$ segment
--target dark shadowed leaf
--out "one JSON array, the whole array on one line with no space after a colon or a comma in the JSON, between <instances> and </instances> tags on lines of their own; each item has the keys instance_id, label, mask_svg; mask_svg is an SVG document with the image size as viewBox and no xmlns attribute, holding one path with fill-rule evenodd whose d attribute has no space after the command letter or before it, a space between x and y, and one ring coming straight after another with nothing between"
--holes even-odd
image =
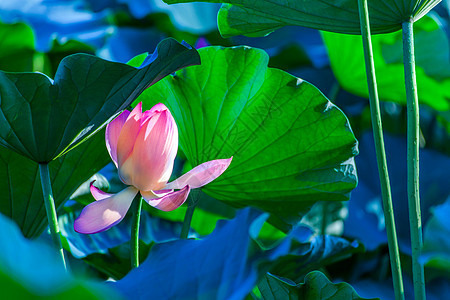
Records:
<instances>
[{"instance_id":1,"label":"dark shadowed leaf","mask_svg":"<svg viewBox=\"0 0 450 300\"><path fill-rule=\"evenodd\" d=\"M122 222L106 231L94 234L81 234L74 231L74 221L81 211L65 214L59 217L59 221L61 233L65 238L69 246L69 251L77 258L83 258L91 254L96 253L105 254L109 249L130 241L131 233L131 217L127 216ZM181 228L181 223L177 222L172 222L158 218L152 218L144 210L141 217L140 233L140 238L145 244L156 243L160 243L179 239Z\"/></svg>"},{"instance_id":2,"label":"dark shadowed leaf","mask_svg":"<svg viewBox=\"0 0 450 300\"><path fill-rule=\"evenodd\" d=\"M256 1L238 0L200 0L202 2L219 3L227 3L222 6L218 15L219 30L223 36L243 35L254 36L262 36L286 25L294 25L335 32L353 34L360 34L360 27L358 9L358 1L352 0L323 0L319 1L303 0L290 1L280 0L260 0ZM384 33L400 30L402 22L411 18L418 20L442 0L368 0L372 33ZM164 0L168 4L176 3L198 2L199 0Z\"/></svg>"},{"instance_id":3,"label":"dark shadowed leaf","mask_svg":"<svg viewBox=\"0 0 450 300\"><path fill-rule=\"evenodd\" d=\"M424 235L424 243L423 254L421 258L422 261L426 266L442 270L444 272L449 276L450 274L450 242L449 238L450 232L450 196L446 202L431 209L432 213L431 217L425 226Z\"/></svg>"},{"instance_id":4,"label":"dark shadowed leaf","mask_svg":"<svg viewBox=\"0 0 450 300\"><path fill-rule=\"evenodd\" d=\"M326 235L324 236L316 236L309 242L297 244L293 244L292 248L289 254L280 258L271 266L270 271L273 274L291 279L296 282L300 282L306 274L313 270L321 268L338 261L347 258L353 254L358 252L362 252L364 249L357 241L352 242L340 237Z\"/></svg>"},{"instance_id":5,"label":"dark shadowed leaf","mask_svg":"<svg viewBox=\"0 0 450 300\"><path fill-rule=\"evenodd\" d=\"M179 127L180 146L192 166L214 159L233 157L233 161L225 173L204 188L205 192L215 198L237 207L255 206L271 213L274 221L281 228L287 223L295 224L314 202L324 200L348 200L349 192L356 186L356 173L352 157L357 154L357 142L343 113L335 106L313 85L280 70L267 67L268 55L262 50L245 47L226 48L206 47L199 50L203 65L184 70L161 81L143 93L138 100L143 102L146 109L159 102L165 103L171 111Z\"/></svg>"},{"instance_id":6,"label":"dark shadowed leaf","mask_svg":"<svg viewBox=\"0 0 450 300\"><path fill-rule=\"evenodd\" d=\"M2 192L0 196L0 212L14 220L19 226L26 237L36 237L40 235L46 226L46 214L43 199L38 164L4 147L0 147L0 188ZM65 156L52 161L49 165L51 179L56 207L61 208L64 203L80 185L108 163L110 159L105 147L104 136L103 130Z\"/></svg>"},{"instance_id":7,"label":"dark shadowed leaf","mask_svg":"<svg viewBox=\"0 0 450 300\"><path fill-rule=\"evenodd\" d=\"M261 293L262 299L267 300L285 299L320 300L363 300L366 298L361 298L349 284L344 282L335 284L329 281L325 275L318 271L314 271L306 275L304 283L297 284L289 279L278 277L269 273L258 283L258 287Z\"/></svg>"},{"instance_id":8,"label":"dark shadowed leaf","mask_svg":"<svg viewBox=\"0 0 450 300\"><path fill-rule=\"evenodd\" d=\"M349 211L348 216L344 223L344 231L346 236L358 238L368 250L373 250L387 242L384 217L376 163L376 157L373 137L370 131L360 136L360 155L356 158L360 183L354 191L348 207ZM397 137L385 134L385 142L389 171L392 189L392 195L399 246L401 251L405 253L411 253L410 242L407 192L406 188L407 182L407 175L406 164L407 154L406 137ZM422 222L425 226L431 215L430 208L445 202L450 194L450 186L447 174L450 167L450 158L436 151L424 148L420 152L420 191ZM441 234L436 232L437 236Z\"/></svg>"},{"instance_id":9,"label":"dark shadowed leaf","mask_svg":"<svg viewBox=\"0 0 450 300\"><path fill-rule=\"evenodd\" d=\"M130 248L131 226L131 217L129 213L123 221L104 232L93 234L80 234L74 231L74 220L79 215L80 210L59 216L59 223L65 247L75 257L81 259L106 276L117 280L123 278L131 269ZM178 240L180 235L182 224L178 222L173 222L157 218L151 217L143 210L141 217L140 232L140 261L144 261L148 254L149 250L154 243L161 243L169 241ZM195 233L191 232L190 237L196 237Z\"/></svg>"},{"instance_id":10,"label":"dark shadowed leaf","mask_svg":"<svg viewBox=\"0 0 450 300\"><path fill-rule=\"evenodd\" d=\"M125 64L111 62L85 54L77 54L66 57L61 62L56 73L54 81L41 73L14 73L0 72L0 144L5 146L37 162L48 162L64 154L95 132L116 114L127 107L143 90L174 71L187 66L200 63L196 50L182 45L173 39L166 39L159 43L155 53L138 69Z\"/></svg>"}]
</instances>

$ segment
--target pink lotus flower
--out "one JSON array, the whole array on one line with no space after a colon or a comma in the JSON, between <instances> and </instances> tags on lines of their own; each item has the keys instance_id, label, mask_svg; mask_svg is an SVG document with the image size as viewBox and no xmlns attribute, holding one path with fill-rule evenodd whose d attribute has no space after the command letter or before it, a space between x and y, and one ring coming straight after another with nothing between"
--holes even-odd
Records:
<instances>
[{"instance_id":1,"label":"pink lotus flower","mask_svg":"<svg viewBox=\"0 0 450 300\"><path fill-rule=\"evenodd\" d=\"M201 164L172 182L168 183L173 167L178 147L178 131L176 123L167 107L162 104L157 104L150 110L142 113L142 106L140 102L131 112L126 110L115 119L109 123L106 129L106 145L110 155L118 170L120 179L129 186L117 194L109 194L102 191L91 184L90 189L92 194L96 201L86 206L74 223L74 228L76 232L88 234L104 231L117 224L124 218L135 196L140 192L145 201L155 208L165 211L170 211L176 209L184 203L191 189L203 186L214 180L226 170L231 162L232 158L214 160Z\"/></svg>"}]
</instances>

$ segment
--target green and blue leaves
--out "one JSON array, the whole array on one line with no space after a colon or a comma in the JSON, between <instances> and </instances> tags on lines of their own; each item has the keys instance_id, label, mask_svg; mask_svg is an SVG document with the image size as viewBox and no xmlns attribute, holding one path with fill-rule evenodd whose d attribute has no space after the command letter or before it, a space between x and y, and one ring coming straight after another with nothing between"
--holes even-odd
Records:
<instances>
[{"instance_id":1,"label":"green and blue leaves","mask_svg":"<svg viewBox=\"0 0 450 300\"><path fill-rule=\"evenodd\" d=\"M30 238L40 236L46 225L46 214L43 199L38 164L4 147L0 147L0 188L2 192L0 196L0 212L14 220L23 232L24 236ZM49 166L55 204L57 209L61 208L63 204L81 184L106 165L110 160L104 141L104 131L102 130L92 138L64 156L52 161Z\"/></svg>"},{"instance_id":2,"label":"green and blue leaves","mask_svg":"<svg viewBox=\"0 0 450 300\"><path fill-rule=\"evenodd\" d=\"M312 204L321 200L347 200L350 192L356 185L356 172L352 156L357 155L357 142L343 113L324 97L322 93L312 85L280 70L267 67L268 55L263 51L246 47L225 48L207 47L199 50L203 65L184 70L164 79L143 93L137 101L143 101L146 110L158 102L166 103L178 124L180 135L180 146L190 163L196 165L212 159L233 157L233 162L224 174L204 188L205 192L215 198L237 207L255 206L272 214L272 222L287 230L286 225L295 223Z\"/></svg>"},{"instance_id":3,"label":"green and blue leaves","mask_svg":"<svg viewBox=\"0 0 450 300\"><path fill-rule=\"evenodd\" d=\"M47 163L64 154L94 133L115 115L125 108L145 89L167 75L183 67L200 63L196 50L180 44L173 39L166 39L159 44L153 56L138 69L125 64L110 62L85 54L77 54L66 57L61 61L53 81L41 73L0 73L0 144L7 147L36 162Z\"/></svg>"},{"instance_id":4,"label":"green and blue leaves","mask_svg":"<svg viewBox=\"0 0 450 300\"><path fill-rule=\"evenodd\" d=\"M279 28L289 25L308 27L316 29L349 34L361 34L358 10L358 1L350 0L324 0L320 1L300 0L295 1L271 0L248 1L244 0L202 0L202 2L219 3L224 3L218 14L218 24L220 32L224 36L244 35L251 36L264 36ZM411 18L418 20L441 1L439 0L368 0L372 33L385 33L400 30L402 22ZM167 3L197 2L197 0L163 0Z\"/></svg>"},{"instance_id":5,"label":"green and blue leaves","mask_svg":"<svg viewBox=\"0 0 450 300\"><path fill-rule=\"evenodd\" d=\"M445 31L436 20L430 17L426 17L416 23L414 29L415 39L416 66L419 101L439 111L448 111L450 107L450 82L449 41ZM346 90L359 96L368 97L368 92L361 38L357 36L346 35L323 32L322 34L329 56L333 71L340 85ZM377 82L380 99L386 101L398 102L404 104L406 103L404 76L402 57L402 36L400 32L388 34L372 36L374 60L377 76Z\"/></svg>"},{"instance_id":6,"label":"green and blue leaves","mask_svg":"<svg viewBox=\"0 0 450 300\"><path fill-rule=\"evenodd\" d=\"M260 226L266 217L255 211L248 208L238 212L236 218L231 221L220 221L212 234L200 240L181 240L155 245L146 260L139 268L132 271L125 277L113 285L127 297L139 294L141 298L163 299L242 299L249 293L257 282L259 275L264 269L263 262L268 262L286 253L288 247L280 246L264 252L253 239L253 235L260 230ZM284 241L289 244L289 240Z\"/></svg>"},{"instance_id":7,"label":"green and blue leaves","mask_svg":"<svg viewBox=\"0 0 450 300\"><path fill-rule=\"evenodd\" d=\"M0 214L0 226L2 230L0 237L0 247L2 250L0 253L0 287L2 291L2 296L6 299L37 299L35 298L56 299L121 299L114 291L98 282L87 281L78 279L67 273L56 258L55 252L46 245L39 242L26 240L22 235L16 225L4 215Z\"/></svg>"},{"instance_id":8,"label":"green and blue leaves","mask_svg":"<svg viewBox=\"0 0 450 300\"><path fill-rule=\"evenodd\" d=\"M269 273L258 283L258 288L263 299L267 300L284 299L295 300L293 299L312 300L338 300L342 299L355 300L365 300L358 295L350 285L346 283L341 283L335 284L329 281L325 275L318 271L314 271L306 275L304 283L296 284L290 280L273 275Z\"/></svg>"}]
</instances>

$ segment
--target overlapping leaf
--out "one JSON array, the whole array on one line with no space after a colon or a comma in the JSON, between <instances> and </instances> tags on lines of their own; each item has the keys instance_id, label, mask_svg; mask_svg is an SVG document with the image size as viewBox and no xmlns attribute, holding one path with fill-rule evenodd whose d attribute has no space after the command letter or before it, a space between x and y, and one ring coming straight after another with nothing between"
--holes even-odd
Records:
<instances>
[{"instance_id":1,"label":"overlapping leaf","mask_svg":"<svg viewBox=\"0 0 450 300\"><path fill-rule=\"evenodd\" d=\"M297 282L301 281L307 273L348 257L352 255L353 253L362 252L364 248L356 241L351 242L343 238L327 235L322 236L316 236L309 242L302 243L298 245L293 246L289 254L277 260L270 268L270 272L276 275L292 279Z\"/></svg>"},{"instance_id":2,"label":"overlapping leaf","mask_svg":"<svg viewBox=\"0 0 450 300\"><path fill-rule=\"evenodd\" d=\"M424 237L424 248L421 260L429 267L440 269L449 276L450 272L450 242L449 238L450 224L450 219L448 218L450 211L450 196L445 203L432 208L432 216L425 226Z\"/></svg>"},{"instance_id":3,"label":"overlapping leaf","mask_svg":"<svg viewBox=\"0 0 450 300\"><path fill-rule=\"evenodd\" d=\"M131 269L130 245L131 229L131 216L126 216L124 220L117 225L104 232L93 234L79 234L74 231L74 220L79 215L80 210L74 212L70 212L59 216L59 223L65 247L74 257L81 259L92 267L96 269L107 278L111 278L118 280L124 277ZM178 222L173 222L149 216L147 212L143 211L141 217L140 234L140 261L144 261L147 256L150 249L156 243L162 243L179 239L182 223ZM196 237L195 233L191 232L191 237Z\"/></svg>"},{"instance_id":4,"label":"overlapping leaf","mask_svg":"<svg viewBox=\"0 0 450 300\"><path fill-rule=\"evenodd\" d=\"M239 212L234 220L228 221L220 221L214 232L210 235L200 240L181 240L155 245L152 249L146 261L141 264L139 268L132 270L126 277L112 285L117 288L127 297L133 297L138 294L140 298L167 299L243 299L252 289L257 282L263 263L275 259L280 255L284 255L289 247L280 246L269 251L264 251L259 248L252 237L259 229L266 216L247 208ZM286 240L287 245L291 242Z\"/></svg>"},{"instance_id":5,"label":"overlapping leaf","mask_svg":"<svg viewBox=\"0 0 450 300\"><path fill-rule=\"evenodd\" d=\"M103 254L107 253L109 249L125 243L129 242L131 237L131 218L126 217L124 221L104 232L93 234L81 234L74 231L74 221L80 212L72 212L59 217L59 224L61 229L61 233L67 241L70 251L75 258L83 258L91 254L98 253ZM150 218L147 212L143 211L141 217L140 234L140 238L145 244L156 243L160 243L179 239L182 224L178 222L172 222L158 218Z\"/></svg>"},{"instance_id":6,"label":"overlapping leaf","mask_svg":"<svg viewBox=\"0 0 450 300\"><path fill-rule=\"evenodd\" d=\"M139 68L135 68L128 65L106 61L96 57L84 54L77 54L66 57L60 64L53 81L43 74L37 73L12 73L0 72L0 144L5 146L37 162L46 163L63 154L81 142L97 130L116 114L125 108L146 88L176 70L194 64L199 64L199 58L196 50L184 46L172 39L166 39L159 44L153 57L149 58L147 64Z\"/></svg>"},{"instance_id":7,"label":"overlapping leaf","mask_svg":"<svg viewBox=\"0 0 450 300\"><path fill-rule=\"evenodd\" d=\"M294 25L335 32L351 34L361 34L358 10L358 1L352 0L323 0L319 1L307 0L286 1L282 0L260 0L256 1L238 0L199 0L202 2L219 3L227 3L222 6L218 15L219 30L223 36L243 35L254 36L263 36L283 26ZM418 20L442 0L368 0L372 33L385 33L400 30L402 22L411 18ZM198 0L163 0L167 3L171 4L175 3L198 2Z\"/></svg>"},{"instance_id":8,"label":"overlapping leaf","mask_svg":"<svg viewBox=\"0 0 450 300\"><path fill-rule=\"evenodd\" d=\"M143 101L146 109L158 102L163 102L169 107L179 127L181 148L193 166L209 160L234 156L233 161L225 173L204 188L205 192L214 197L235 206L255 206L271 213L273 217L284 222L293 223L317 200L347 200L349 192L356 186L356 173L352 157L357 154L357 143L344 114L324 97L322 93L309 83L279 70L267 67L268 55L263 51L246 47L227 48L207 47L200 49L202 66L189 68L163 80L144 92L137 101Z\"/></svg>"},{"instance_id":9,"label":"overlapping leaf","mask_svg":"<svg viewBox=\"0 0 450 300\"><path fill-rule=\"evenodd\" d=\"M35 237L40 235L46 226L46 214L43 199L38 164L10 150L0 146L0 188L2 192L0 196L0 212L14 220L19 226L26 237ZM104 143L104 130L66 155L57 159L49 164L51 180L56 207L60 207L82 183L107 164L110 160Z\"/></svg>"},{"instance_id":10,"label":"overlapping leaf","mask_svg":"<svg viewBox=\"0 0 450 300\"><path fill-rule=\"evenodd\" d=\"M346 236L357 238L370 250L374 250L381 245L387 243L387 239L385 231L385 223L380 192L379 181L374 179L377 175L376 158L373 135L369 132L361 135L360 140L360 148L361 152L356 159L359 175L359 185L352 193L352 197L348 207L349 211L348 216L344 222L344 231ZM407 185L406 166L407 151L406 138L396 137L386 134L385 139L386 152L391 154L387 156L391 180L393 205L396 221L398 240L401 252L411 253L407 190L403 187ZM447 176L450 165L450 158L431 149L421 149L420 170L421 174L420 181L421 217L423 224L427 224L431 218L430 208L445 202L450 194L450 187ZM436 230L435 235L446 234Z\"/></svg>"},{"instance_id":11,"label":"overlapping leaf","mask_svg":"<svg viewBox=\"0 0 450 300\"><path fill-rule=\"evenodd\" d=\"M344 282L336 284L329 281L324 274L318 271L313 271L306 276L304 283L297 284L287 279L275 276L269 273L259 282L258 287L262 297L262 299L269 300L274 299L291 299L314 300L339 300L343 299L354 300L361 300L366 299L360 297L350 285Z\"/></svg>"},{"instance_id":12,"label":"overlapping leaf","mask_svg":"<svg viewBox=\"0 0 450 300\"><path fill-rule=\"evenodd\" d=\"M107 287L97 282L88 282L77 279L67 273L55 254L54 250L43 244L26 240L21 234L18 228L11 220L0 214L0 226L2 230L0 237L0 276L0 287L2 291L2 298L7 299L90 299L122 299Z\"/></svg>"},{"instance_id":13,"label":"overlapping leaf","mask_svg":"<svg viewBox=\"0 0 450 300\"><path fill-rule=\"evenodd\" d=\"M416 67L419 101L441 111L448 111L450 107L450 61L449 40L443 28L439 26L438 22L430 17L425 17L414 25L415 41ZM341 86L348 91L360 96L368 97L368 93L361 37L323 32L323 38L328 51L332 68L335 75ZM372 36L373 49L379 95L381 100L406 103L404 80L404 74L402 58L402 35L398 32L385 35Z\"/></svg>"}]
</instances>

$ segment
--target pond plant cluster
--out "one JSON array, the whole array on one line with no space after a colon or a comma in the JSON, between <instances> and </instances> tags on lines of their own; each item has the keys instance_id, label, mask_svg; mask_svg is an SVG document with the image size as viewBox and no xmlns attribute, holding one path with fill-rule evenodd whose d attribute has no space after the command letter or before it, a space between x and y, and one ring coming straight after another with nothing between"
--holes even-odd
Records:
<instances>
[{"instance_id":1,"label":"pond plant cluster","mask_svg":"<svg viewBox=\"0 0 450 300\"><path fill-rule=\"evenodd\" d=\"M305 0L293 1L271 0L141 0L24 0L0 1L0 243L0 283L2 299L331 299L446 299L450 291L450 2L437 0Z\"/></svg>"}]
</instances>

